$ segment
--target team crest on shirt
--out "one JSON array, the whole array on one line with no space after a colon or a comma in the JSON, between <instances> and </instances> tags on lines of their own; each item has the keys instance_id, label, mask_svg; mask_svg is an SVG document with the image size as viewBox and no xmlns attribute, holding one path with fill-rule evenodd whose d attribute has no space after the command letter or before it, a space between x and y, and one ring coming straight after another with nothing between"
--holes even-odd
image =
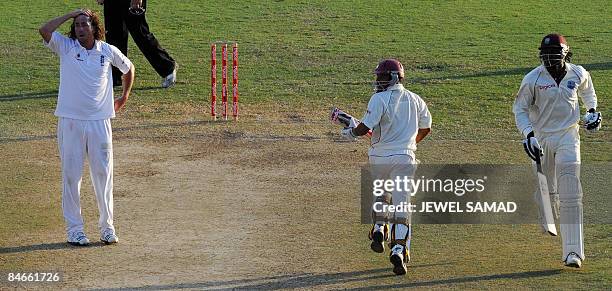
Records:
<instances>
[{"instance_id":1,"label":"team crest on shirt","mask_svg":"<svg viewBox=\"0 0 612 291\"><path fill-rule=\"evenodd\" d=\"M576 87L576 83L574 81L570 80L569 80L567 84L567 87L572 90Z\"/></svg>"},{"instance_id":2,"label":"team crest on shirt","mask_svg":"<svg viewBox=\"0 0 612 291\"><path fill-rule=\"evenodd\" d=\"M79 53L77 53L76 58L78 61L83 61L85 60L81 58L81 54Z\"/></svg>"}]
</instances>

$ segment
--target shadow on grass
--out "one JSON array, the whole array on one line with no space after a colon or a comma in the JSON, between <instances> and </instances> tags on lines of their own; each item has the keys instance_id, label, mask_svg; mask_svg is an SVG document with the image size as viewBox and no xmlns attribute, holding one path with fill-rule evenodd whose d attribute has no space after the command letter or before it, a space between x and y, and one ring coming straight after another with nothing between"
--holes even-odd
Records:
<instances>
[{"instance_id":1,"label":"shadow on grass","mask_svg":"<svg viewBox=\"0 0 612 291\"><path fill-rule=\"evenodd\" d=\"M31 245L11 247L0 248L0 254L25 253L27 252L40 251L56 250L67 249L88 248L105 246L105 244L101 242L95 242L91 243L87 246L75 246L71 245L66 242L58 242L56 243L47 243Z\"/></svg>"},{"instance_id":2,"label":"shadow on grass","mask_svg":"<svg viewBox=\"0 0 612 291\"><path fill-rule=\"evenodd\" d=\"M191 133L186 136L176 136L177 138L190 139L194 139L221 138L231 140L242 139L246 139L272 141L285 140L306 141L321 140L322 138L314 136L305 135L299 136L286 136L270 134L263 134L247 135L241 132L224 131L218 135L214 135L211 133ZM202 125L227 123L232 121L227 121L197 120L192 121L173 122L139 125L124 127L119 127L113 128L113 133L117 133L143 130L167 128L177 128ZM22 142L46 140L51 140L56 138L55 134L51 135L29 136L7 137L0 137L0 144L4 144L14 142ZM153 136L149 136L147 137L137 139L158 139L161 137ZM164 137L168 137L168 135L164 135ZM117 137L121 138L122 136Z\"/></svg>"},{"instance_id":3,"label":"shadow on grass","mask_svg":"<svg viewBox=\"0 0 612 291\"><path fill-rule=\"evenodd\" d=\"M14 142L22 142L33 141L46 140L55 139L57 135L52 135L31 136L14 137L0 138L0 144Z\"/></svg>"},{"instance_id":4,"label":"shadow on grass","mask_svg":"<svg viewBox=\"0 0 612 291\"><path fill-rule=\"evenodd\" d=\"M467 283L471 283L494 280L507 279L523 279L541 277L546 277L559 275L564 271L561 269L554 269L550 270L533 271L510 273L486 275L461 277L436 280L412 282L406 283L371 286L359 288L352 288L347 290L378 290L399 289L421 287L441 287L438 285L447 285Z\"/></svg>"},{"instance_id":5,"label":"shadow on grass","mask_svg":"<svg viewBox=\"0 0 612 291\"><path fill-rule=\"evenodd\" d=\"M214 121L206 120L201 120L199 121L176 122L170 123L162 123L156 124L140 125L128 127L121 127L113 128L113 133L123 132L135 130L150 129L170 128L187 126L200 125L214 123ZM29 136L0 138L0 144L3 143L16 142L31 141L48 140L56 138L56 133L51 135Z\"/></svg>"},{"instance_id":6,"label":"shadow on grass","mask_svg":"<svg viewBox=\"0 0 612 291\"><path fill-rule=\"evenodd\" d=\"M603 70L608 70L612 69L612 62L607 62L603 63L599 63L585 64L583 66L586 70L590 71Z\"/></svg>"},{"instance_id":7,"label":"shadow on grass","mask_svg":"<svg viewBox=\"0 0 612 291\"><path fill-rule=\"evenodd\" d=\"M315 274L309 273L293 275L282 275L270 277L205 282L185 283L162 285L148 285L137 287L126 287L132 290L160 290L183 289L205 289L220 290L231 289L235 290L244 289L248 290L255 289L271 290L304 288L307 289L329 285L363 281L379 282L378 280L395 276L390 267L359 271L334 273L320 274ZM442 263L440 264L414 265L410 266L411 269L442 265L448 265L451 263ZM96 290L124 290L121 288L113 288L111 289L93 289Z\"/></svg>"},{"instance_id":8,"label":"shadow on grass","mask_svg":"<svg viewBox=\"0 0 612 291\"><path fill-rule=\"evenodd\" d=\"M416 78L408 79L408 82L413 83L427 83L439 81L452 80L457 80L470 78L474 78L495 76L518 75L524 75L534 68L532 67L524 67L522 68L517 68L505 70L489 71L485 71L472 74L460 75L446 76L442 77L422 78Z\"/></svg>"},{"instance_id":9,"label":"shadow on grass","mask_svg":"<svg viewBox=\"0 0 612 291\"><path fill-rule=\"evenodd\" d=\"M518 75L525 75L536 67L525 67L509 69L505 70L487 71L480 72L472 74L450 76L429 78L416 78L408 79L408 82L415 83L426 83L438 81L451 80L457 80L470 78L474 78L495 76ZM581 65L588 71L607 70L612 69L612 62L605 62L601 63L595 63Z\"/></svg>"},{"instance_id":10,"label":"shadow on grass","mask_svg":"<svg viewBox=\"0 0 612 291\"><path fill-rule=\"evenodd\" d=\"M37 92L22 93L14 94L0 95L0 102L31 99L41 99L52 98L50 97L56 98L58 94L58 90L51 90L53 91Z\"/></svg>"},{"instance_id":11,"label":"shadow on grass","mask_svg":"<svg viewBox=\"0 0 612 291\"><path fill-rule=\"evenodd\" d=\"M58 90L50 90L52 91L37 92L17 93L2 95L0 95L0 102L14 101L18 100L39 99L53 98L57 98L58 94ZM146 87L140 87L132 88L132 91L140 91L161 90L165 90L157 85L157 87L153 86L148 86ZM121 87L115 87L114 93L121 92Z\"/></svg>"}]
</instances>

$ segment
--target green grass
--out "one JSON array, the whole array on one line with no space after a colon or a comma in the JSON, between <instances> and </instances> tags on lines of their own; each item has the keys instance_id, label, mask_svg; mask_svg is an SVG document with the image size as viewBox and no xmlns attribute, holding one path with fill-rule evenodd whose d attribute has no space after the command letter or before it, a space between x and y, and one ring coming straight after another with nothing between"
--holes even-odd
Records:
<instances>
[{"instance_id":1,"label":"green grass","mask_svg":"<svg viewBox=\"0 0 612 291\"><path fill-rule=\"evenodd\" d=\"M543 35L554 31L565 34L574 53L574 62L590 70L604 118L604 126L598 135L582 135L582 154L584 162L612 162L612 136L608 122L612 116L612 108L608 101L612 93L612 10L609 1L442 1L215 1L182 0L178 1L150 1L147 16L152 31L179 64L178 85L170 90L156 89L161 81L131 40L129 56L136 66L135 89L124 113L115 122L120 128L209 119L209 42L217 40L238 40L240 52L240 94L244 117L240 125L266 133L266 124L286 121L288 117L296 114L313 123L327 124L327 111L332 106L346 108L360 116L371 94L372 70L381 58L398 57L406 67L407 87L425 98L434 119L434 134L425 142L440 151L425 151L422 157L445 162L525 163L511 109L515 94L525 73L538 65L537 48ZM46 187L36 182L36 177L45 177L48 167L57 167L57 157L46 155L52 165L21 161L20 151L30 149L31 143L10 142L15 138L54 136L56 119L53 115L59 79L58 58L43 46L37 28L49 19L79 7L102 10L93 0L63 1L34 0L3 3L0 18L0 48L3 83L0 87L0 158L9 163L0 167L5 172L0 179L0 217L19 218L19 231L35 231L59 223L56 210L38 203L29 210L27 202L13 199ZM511 238L488 235L489 226L434 226L414 244L423 249L432 241L441 246L440 254L468 260L469 254L453 254L454 240L460 240L463 248L472 243L486 245L485 251L503 252L503 244L515 244L511 249L520 253L539 241L515 242ZM553 285L563 287L564 282L586 282L592 286L610 286L610 225L597 225L587 229L588 236L594 238L589 268L583 272L563 272L555 277ZM543 284L536 278L520 278L524 287L535 288ZM509 288L512 284L512 276L494 280L493 286ZM9 236L16 229L0 221L0 235ZM472 276L477 268L463 263L469 272L454 271L453 276ZM233 129L231 124L210 125L211 131ZM323 137L327 132L322 130L310 134ZM166 129L162 134L173 135L172 129ZM59 29L64 33L69 27L65 25ZM468 281L464 287L477 287ZM528 270L525 265L516 272ZM57 204L58 197L49 197ZM299 131L300 123L292 130Z\"/></svg>"},{"instance_id":2,"label":"green grass","mask_svg":"<svg viewBox=\"0 0 612 291\"><path fill-rule=\"evenodd\" d=\"M151 119L175 118L176 108L163 110L165 104L184 104L188 106L209 106L209 42L216 40L231 39L240 43L240 80L241 104L275 103L286 106L288 112L297 106L323 110L332 105L361 109L370 96L371 71L380 58L397 56L407 68L408 87L419 94L430 104L439 136L449 138L516 138L510 104L524 74L539 63L536 57L538 43L545 33L556 31L564 33L575 53L574 62L591 68L597 92L603 99L610 94L610 60L612 39L608 30L612 25L607 1L574 2L570 13L552 13L548 7L557 7L553 1L547 3L516 1L469 1L465 2L437 1L422 1L400 4L388 1L375 5L367 1L241 1L229 4L222 1L212 1L205 5L197 1L152 2L148 16L151 28L162 44L180 64L179 85L171 91L143 89L160 84L158 78L132 42L129 56L136 63L137 79L132 106L141 105L160 109L153 114L133 112L147 121ZM53 97L57 88L57 58L42 45L36 29L47 19L79 6L100 7L88 1L35 1L30 7L20 4L6 5L2 30L3 73L8 80L0 90L0 96L26 97L22 100L0 103L0 132L3 137L51 132L54 123L51 114L55 101ZM600 107L605 117L612 115L604 101ZM610 141L610 135L606 131L594 139ZM46 98L26 98L33 94ZM202 110L201 119L206 118L206 110Z\"/></svg>"}]
</instances>

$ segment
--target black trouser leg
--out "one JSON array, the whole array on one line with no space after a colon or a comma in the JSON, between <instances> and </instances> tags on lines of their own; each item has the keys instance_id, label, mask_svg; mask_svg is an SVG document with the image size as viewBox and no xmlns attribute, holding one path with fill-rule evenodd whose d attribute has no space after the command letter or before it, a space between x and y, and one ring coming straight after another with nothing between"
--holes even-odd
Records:
<instances>
[{"instance_id":1,"label":"black trouser leg","mask_svg":"<svg viewBox=\"0 0 612 291\"><path fill-rule=\"evenodd\" d=\"M145 17L146 13L139 16L127 13L126 21L127 27L134 41L149 62L155 70L161 77L165 77L173 72L175 65L174 59L169 55L167 51L163 49L156 38L150 31ZM146 7L146 0L143 0L143 7Z\"/></svg>"},{"instance_id":2,"label":"black trouser leg","mask_svg":"<svg viewBox=\"0 0 612 291\"><path fill-rule=\"evenodd\" d=\"M125 21L125 16L126 16L130 1L120 1L113 0L109 1L105 1L104 8L104 23L106 31L106 35L105 36L106 42L117 47L123 54L127 56L128 48L128 30ZM122 77L122 72L115 67L112 67L113 85L118 86L122 84L121 75Z\"/></svg>"}]
</instances>

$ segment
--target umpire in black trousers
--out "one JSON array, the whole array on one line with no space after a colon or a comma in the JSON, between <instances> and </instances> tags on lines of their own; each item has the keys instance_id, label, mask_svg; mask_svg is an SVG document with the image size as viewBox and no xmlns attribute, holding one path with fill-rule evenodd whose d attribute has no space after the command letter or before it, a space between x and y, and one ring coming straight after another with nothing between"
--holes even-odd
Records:
<instances>
[{"instance_id":1,"label":"umpire in black trousers","mask_svg":"<svg viewBox=\"0 0 612 291\"><path fill-rule=\"evenodd\" d=\"M176 81L176 63L166 50L162 48L158 41L150 31L145 17L146 11L146 0L97 0L98 3L104 5L104 19L106 31L106 42L117 47L121 52L127 56L128 46L128 31L143 54L155 70L162 78L162 87L167 88L173 86ZM115 86L121 85L121 74L119 70L113 67L113 82Z\"/></svg>"}]
</instances>

